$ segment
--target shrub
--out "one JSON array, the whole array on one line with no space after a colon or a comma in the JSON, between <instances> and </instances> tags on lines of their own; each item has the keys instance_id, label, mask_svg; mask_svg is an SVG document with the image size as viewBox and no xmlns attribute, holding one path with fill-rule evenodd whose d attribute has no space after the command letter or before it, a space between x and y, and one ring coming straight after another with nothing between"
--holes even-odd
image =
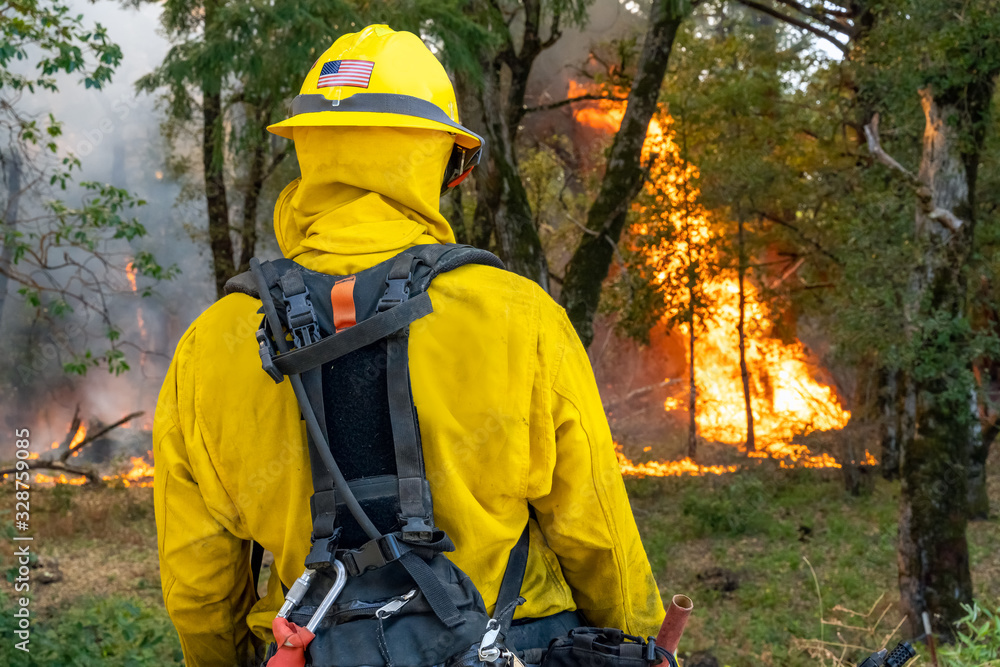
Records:
<instances>
[{"instance_id":1,"label":"shrub","mask_svg":"<svg viewBox=\"0 0 1000 667\"><path fill-rule=\"evenodd\" d=\"M967 613L958 624L955 643L941 648L942 663L948 667L1000 667L1000 604L994 612L980 607L977 602L971 606L963 605Z\"/></svg>"},{"instance_id":2,"label":"shrub","mask_svg":"<svg viewBox=\"0 0 1000 667\"><path fill-rule=\"evenodd\" d=\"M124 667L151 667L182 663L182 655L177 635L166 614L161 610L151 608L138 601L120 597L79 599L59 610L49 619L32 618L32 630L28 654L13 647L14 628L13 601L0 594L0 632L7 640L0 644L0 664L38 666L58 665Z\"/></svg>"}]
</instances>

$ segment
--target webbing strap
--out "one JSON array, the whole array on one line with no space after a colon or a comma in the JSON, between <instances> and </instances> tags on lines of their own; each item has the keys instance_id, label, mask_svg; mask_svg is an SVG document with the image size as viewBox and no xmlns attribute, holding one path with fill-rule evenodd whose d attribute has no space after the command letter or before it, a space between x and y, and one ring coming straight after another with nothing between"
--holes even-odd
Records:
<instances>
[{"instance_id":1,"label":"webbing strap","mask_svg":"<svg viewBox=\"0 0 1000 667\"><path fill-rule=\"evenodd\" d=\"M425 293L413 298L398 306L376 315L337 334L326 337L311 345L284 353L274 358L274 364L284 375L293 375L322 365L388 336L433 311L429 296Z\"/></svg>"},{"instance_id":2,"label":"webbing strap","mask_svg":"<svg viewBox=\"0 0 1000 667\"><path fill-rule=\"evenodd\" d=\"M427 244L412 248L411 249L413 256L418 258L430 267L434 267L444 255L456 249L455 246L440 244Z\"/></svg>"},{"instance_id":3,"label":"webbing strap","mask_svg":"<svg viewBox=\"0 0 1000 667\"><path fill-rule=\"evenodd\" d=\"M426 538L434 531L432 511L428 492L425 503L425 480L422 448L411 393L408 360L409 331L405 326L387 339L386 354L387 397L397 471L401 529L404 534L424 533ZM407 253L398 255L387 274L386 291L379 303L379 309L391 313L426 295L422 294L409 300L410 284L414 267L420 259Z\"/></svg>"},{"instance_id":4,"label":"webbing strap","mask_svg":"<svg viewBox=\"0 0 1000 667\"><path fill-rule=\"evenodd\" d=\"M316 450L330 474L334 486L343 497L349 510L369 537L375 538L381 535L361 507L332 456L324 431L321 427L299 375L291 375L290 380L307 427L310 448ZM251 271L258 285L266 317L274 334L274 341L282 353L288 353L288 345L282 333L282 327L269 292L269 287L277 282L268 280L268 274L276 276L276 272L270 262L262 266L257 258L252 258L250 264Z\"/></svg>"},{"instance_id":5,"label":"webbing strap","mask_svg":"<svg viewBox=\"0 0 1000 667\"><path fill-rule=\"evenodd\" d=\"M294 296L306 292L306 287L300 271L296 270L286 272L278 281L283 292L286 297Z\"/></svg>"},{"instance_id":6,"label":"webbing strap","mask_svg":"<svg viewBox=\"0 0 1000 667\"><path fill-rule=\"evenodd\" d=\"M410 551L402 555L398 560L417 584L435 615L450 629L464 623L465 621L454 602L448 594L438 577L426 562L414 552Z\"/></svg>"},{"instance_id":7,"label":"webbing strap","mask_svg":"<svg viewBox=\"0 0 1000 667\"><path fill-rule=\"evenodd\" d=\"M405 330L390 337L387 342L387 384L389 411L399 483L400 510L404 533L432 531L431 515L432 510L424 504L424 478L422 449L412 406L408 364L408 334Z\"/></svg>"},{"instance_id":8,"label":"webbing strap","mask_svg":"<svg viewBox=\"0 0 1000 667\"><path fill-rule=\"evenodd\" d=\"M619 646L619 657L635 660L642 660L645 656L646 649L644 645L640 643L624 643Z\"/></svg>"},{"instance_id":9,"label":"webbing strap","mask_svg":"<svg viewBox=\"0 0 1000 667\"><path fill-rule=\"evenodd\" d=\"M506 607L519 597L526 571L530 544L530 519L524 529L518 541L511 551L498 594L495 613Z\"/></svg>"},{"instance_id":10,"label":"webbing strap","mask_svg":"<svg viewBox=\"0 0 1000 667\"><path fill-rule=\"evenodd\" d=\"M476 248L459 246L421 246L428 249L427 251L421 250L420 254L423 259L423 253L427 253L427 263L431 266L431 270L415 287L418 292L424 291L433 279L442 273L448 272L469 264L476 264L504 270L505 266L501 260L490 252Z\"/></svg>"}]
</instances>

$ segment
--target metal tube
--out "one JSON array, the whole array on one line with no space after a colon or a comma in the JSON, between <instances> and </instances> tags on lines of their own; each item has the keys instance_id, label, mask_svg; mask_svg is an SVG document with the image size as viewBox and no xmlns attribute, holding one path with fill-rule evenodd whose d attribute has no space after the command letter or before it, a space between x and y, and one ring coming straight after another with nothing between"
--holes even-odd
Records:
<instances>
[{"instance_id":1,"label":"metal tube","mask_svg":"<svg viewBox=\"0 0 1000 667\"><path fill-rule=\"evenodd\" d=\"M285 618L302 600L305 594L308 590L315 575L315 571L311 569L306 569L300 577L296 581L285 596L285 600L277 615L278 617Z\"/></svg>"},{"instance_id":2,"label":"metal tube","mask_svg":"<svg viewBox=\"0 0 1000 667\"><path fill-rule=\"evenodd\" d=\"M337 571L337 576L331 588L325 596L305 628L310 632L314 634L325 616L345 586L347 578L345 566L339 560L335 560L333 564Z\"/></svg>"},{"instance_id":3,"label":"metal tube","mask_svg":"<svg viewBox=\"0 0 1000 667\"><path fill-rule=\"evenodd\" d=\"M685 595L675 595L667 609L665 618L656 639L656 645L665 649L675 655L687 622L693 609L693 601Z\"/></svg>"}]
</instances>

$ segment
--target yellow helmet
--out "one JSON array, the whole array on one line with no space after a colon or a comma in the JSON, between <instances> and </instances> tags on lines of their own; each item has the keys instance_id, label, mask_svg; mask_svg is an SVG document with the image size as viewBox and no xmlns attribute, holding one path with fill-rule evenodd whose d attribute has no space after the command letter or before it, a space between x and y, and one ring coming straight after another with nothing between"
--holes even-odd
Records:
<instances>
[{"instance_id":1,"label":"yellow helmet","mask_svg":"<svg viewBox=\"0 0 1000 667\"><path fill-rule=\"evenodd\" d=\"M306 77L298 96L293 99L290 117L267 128L274 134L291 139L294 127L396 127L438 130L453 134L455 147L445 175L442 192L462 181L479 162L483 144L481 137L460 124L455 93L447 74L438 60L416 35L403 31L397 32L385 25L371 25L358 32L342 36L315 62Z\"/></svg>"}]
</instances>

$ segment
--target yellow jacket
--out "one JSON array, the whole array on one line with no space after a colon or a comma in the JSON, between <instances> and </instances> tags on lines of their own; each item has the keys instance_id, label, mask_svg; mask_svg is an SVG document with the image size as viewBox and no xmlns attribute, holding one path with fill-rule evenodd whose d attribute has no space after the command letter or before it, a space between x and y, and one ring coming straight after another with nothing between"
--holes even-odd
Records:
<instances>
[{"instance_id":1,"label":"yellow jacket","mask_svg":"<svg viewBox=\"0 0 1000 667\"><path fill-rule=\"evenodd\" d=\"M437 522L458 548L447 556L473 579L491 612L508 557L528 518L527 502L534 506L542 532L534 531L518 617L538 617L578 608L593 625L619 627L639 636L655 634L664 612L631 512L588 357L562 309L534 283L513 274L482 266L467 266L437 277L428 291L435 311L412 326L410 342L411 381ZM288 381L275 385L261 369L254 334L261 320L258 300L235 293L210 306L180 340L160 395L154 422L155 504L163 595L190 667L244 664L253 653L251 634L269 642L271 622L283 599L276 578L289 587L300 574L309 549L311 477L303 425ZM296 130L296 148L303 176L282 192L275 210L275 230L284 253L310 269L337 274L357 273L414 244L453 241L452 231L437 209L438 191L451 141L444 133L390 128L322 130ZM257 601L248 566L251 538L276 556L267 596ZM402 167L393 158L404 148L411 157Z\"/></svg>"}]
</instances>

